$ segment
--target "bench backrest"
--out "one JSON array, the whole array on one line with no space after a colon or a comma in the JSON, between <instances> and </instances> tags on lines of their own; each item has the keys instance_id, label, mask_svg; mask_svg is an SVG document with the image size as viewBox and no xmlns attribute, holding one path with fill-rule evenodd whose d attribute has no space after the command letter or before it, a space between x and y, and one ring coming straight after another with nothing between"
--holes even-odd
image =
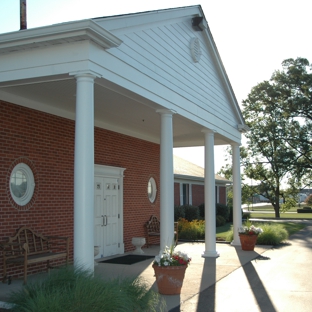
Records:
<instances>
[{"instance_id":1,"label":"bench backrest","mask_svg":"<svg viewBox=\"0 0 312 312\"><path fill-rule=\"evenodd\" d=\"M147 222L146 227L149 233L150 232L154 232L159 233L160 231L160 222L156 216L151 216L150 220Z\"/></svg>"},{"instance_id":2,"label":"bench backrest","mask_svg":"<svg viewBox=\"0 0 312 312\"><path fill-rule=\"evenodd\" d=\"M17 243L20 245L12 245L11 248L12 252L17 251L21 251L23 247L21 245L27 243L28 248L27 253L30 254L34 254L38 253L47 252L50 248L49 243L47 238L42 235L35 232L31 229L25 226L20 228L19 228L16 233L13 237L9 237L8 240L9 243Z\"/></svg>"}]
</instances>

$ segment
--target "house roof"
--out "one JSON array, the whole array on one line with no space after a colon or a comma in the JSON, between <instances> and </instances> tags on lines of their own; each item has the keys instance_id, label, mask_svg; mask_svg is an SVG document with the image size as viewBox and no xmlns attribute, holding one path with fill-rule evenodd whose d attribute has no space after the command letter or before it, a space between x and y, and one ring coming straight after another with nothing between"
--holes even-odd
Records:
<instances>
[{"instance_id":1,"label":"house roof","mask_svg":"<svg viewBox=\"0 0 312 312\"><path fill-rule=\"evenodd\" d=\"M213 129L215 146L241 142L241 132L246 131L242 115L207 23L204 18L204 31L197 31L192 25L192 18L205 16L200 5L178 8L70 22L19 31L0 35L0 99L6 101L66 118L75 120L75 110L76 74L88 72L97 77L94 82L94 104L95 126L156 143L160 143L160 109L170 109L173 113L173 147L192 146L201 146L205 144L203 130Z\"/></svg>"},{"instance_id":2,"label":"house roof","mask_svg":"<svg viewBox=\"0 0 312 312\"><path fill-rule=\"evenodd\" d=\"M195 177L204 179L205 173L203 168L180 157L174 155L174 172L175 176L184 177L186 178ZM222 177L219 175L215 174L215 180L219 182L227 183L227 184L232 182L226 179L227 178Z\"/></svg>"}]
</instances>

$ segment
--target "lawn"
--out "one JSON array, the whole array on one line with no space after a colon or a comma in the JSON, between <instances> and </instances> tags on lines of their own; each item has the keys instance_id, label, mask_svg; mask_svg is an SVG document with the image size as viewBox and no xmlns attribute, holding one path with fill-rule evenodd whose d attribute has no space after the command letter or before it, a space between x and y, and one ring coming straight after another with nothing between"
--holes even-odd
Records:
<instances>
[{"instance_id":1,"label":"lawn","mask_svg":"<svg viewBox=\"0 0 312 312\"><path fill-rule=\"evenodd\" d=\"M259 206L251 206L249 207L249 211L250 215L249 218L275 218L275 214L272 204L267 204L269 205ZM312 213L297 213L297 208L298 210L299 206L296 206L291 208L291 209L284 213L280 213L280 218L283 219L283 218L290 219L312 219ZM305 206L301 203L300 208L302 208Z\"/></svg>"},{"instance_id":2,"label":"lawn","mask_svg":"<svg viewBox=\"0 0 312 312\"><path fill-rule=\"evenodd\" d=\"M305 227L305 224L301 223L293 222L284 221L286 222L279 222L279 224L283 225L283 226L287 231L289 234L290 235L291 235L297 232ZM218 238L225 239L228 234L228 231L230 231L232 227L232 223L226 223L226 225L219 227L216 228L216 237ZM255 222L254 224L261 227L261 224L268 223L270 223L270 221L264 221L260 222Z\"/></svg>"},{"instance_id":3,"label":"lawn","mask_svg":"<svg viewBox=\"0 0 312 312\"><path fill-rule=\"evenodd\" d=\"M312 219L312 213L280 213L280 219ZM270 213L251 212L250 212L250 214L249 218L271 218L269 219L275 218L275 214L274 212Z\"/></svg>"}]
</instances>

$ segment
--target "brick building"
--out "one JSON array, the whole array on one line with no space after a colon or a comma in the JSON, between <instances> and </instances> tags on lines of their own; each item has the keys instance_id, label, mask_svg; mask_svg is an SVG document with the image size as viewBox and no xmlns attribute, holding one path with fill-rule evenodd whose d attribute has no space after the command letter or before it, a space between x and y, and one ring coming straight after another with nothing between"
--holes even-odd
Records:
<instances>
[{"instance_id":1,"label":"brick building","mask_svg":"<svg viewBox=\"0 0 312 312\"><path fill-rule=\"evenodd\" d=\"M0 236L0 241L11 235L21 226L26 225L45 235L71 236L71 260L94 270L94 245L100 246L99 258L132 251L131 237L144 235L144 224L153 213L159 217L163 225L160 240L160 249L173 239L173 209L166 209L174 206L173 147L194 146L205 146L205 156L208 162L204 178L207 206L215 204L216 184L213 166L213 145L232 145L234 161L234 209L239 216L240 201L239 146L241 142L241 132L248 131L200 5L186 7L70 22L0 34ZM215 236L215 216L212 212L206 216L210 226L205 237ZM217 257L216 245L209 239L204 256ZM14 276L19 276L23 268L14 267L8 270ZM35 264L28 272L35 272L41 268ZM192 186L194 194L203 187ZM2 273L2 264L0 259L0 277Z\"/></svg>"},{"instance_id":2,"label":"brick building","mask_svg":"<svg viewBox=\"0 0 312 312\"><path fill-rule=\"evenodd\" d=\"M204 193L204 168L203 168L183 159L183 158L174 155L174 205L176 206L183 205L187 204L197 206L205 202ZM232 182L216 174L215 177L215 202L222 204L227 204L227 186Z\"/></svg>"}]
</instances>

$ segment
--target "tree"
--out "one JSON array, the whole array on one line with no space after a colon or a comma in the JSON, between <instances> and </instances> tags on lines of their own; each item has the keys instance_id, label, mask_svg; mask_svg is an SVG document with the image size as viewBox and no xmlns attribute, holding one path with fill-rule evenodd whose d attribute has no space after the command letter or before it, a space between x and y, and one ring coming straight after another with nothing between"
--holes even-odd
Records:
<instances>
[{"instance_id":1,"label":"tree","mask_svg":"<svg viewBox=\"0 0 312 312\"><path fill-rule=\"evenodd\" d=\"M280 217L280 209L279 200L282 194L281 185L283 179L287 178L287 174L293 172L296 164L296 153L291 146L284 141L284 137L288 137L293 125L288 120L283 117L283 111L279 102L281 101L280 97L281 91L279 87L273 84L268 81L264 81L252 89L246 100L243 101L243 115L247 124L252 130L246 133L248 148L248 152L246 156L243 160L244 172L247 177L254 180L260 181L259 189L261 194L268 198L274 209L276 218Z\"/></svg>"},{"instance_id":2,"label":"tree","mask_svg":"<svg viewBox=\"0 0 312 312\"><path fill-rule=\"evenodd\" d=\"M247 182L245 175L241 173L241 200L243 204L247 204L248 206L248 211L250 205L253 201L253 198L255 194L259 192L258 187L257 185L252 185L252 183L250 183L250 178ZM231 148L227 148L226 151L226 157L225 161L228 163L226 165L222 167L218 173L219 174L223 176L227 179L231 181L232 181L232 152ZM229 206L233 206L233 191L232 187L228 187L227 192L228 204ZM247 151L243 146L240 150L240 159L244 159L247 155Z\"/></svg>"},{"instance_id":3,"label":"tree","mask_svg":"<svg viewBox=\"0 0 312 312\"><path fill-rule=\"evenodd\" d=\"M242 180L244 183L244 177L259 181L258 192L269 199L274 208L276 218L280 216L280 198L285 204L289 198L294 198L298 193L299 189L311 183L312 173L312 80L311 67L308 60L303 58L289 59L282 62L283 70L275 71L270 80L261 82L254 87L243 102L243 114L246 124L251 130L245 134L247 141L247 147L241 149L241 165L244 169ZM220 170L230 178L231 174L231 164ZM289 186L288 191L282 190L282 181L286 181ZM242 191L246 189L243 182Z\"/></svg>"},{"instance_id":4,"label":"tree","mask_svg":"<svg viewBox=\"0 0 312 312\"><path fill-rule=\"evenodd\" d=\"M312 206L312 194L308 196L305 200L305 202L308 206Z\"/></svg>"},{"instance_id":5,"label":"tree","mask_svg":"<svg viewBox=\"0 0 312 312\"><path fill-rule=\"evenodd\" d=\"M271 81L280 91L280 100L278 104L283 112L283 116L291 122L293 123L291 131L288 132L288 136L283 139L297 152L297 172L292 176L299 179L298 183L304 185L311 182L312 156L312 141L311 137L312 133L312 77L311 66L306 58L291 59L291 58L282 62L283 70L281 71L276 71L272 76ZM293 184L296 179L294 179Z\"/></svg>"}]
</instances>

